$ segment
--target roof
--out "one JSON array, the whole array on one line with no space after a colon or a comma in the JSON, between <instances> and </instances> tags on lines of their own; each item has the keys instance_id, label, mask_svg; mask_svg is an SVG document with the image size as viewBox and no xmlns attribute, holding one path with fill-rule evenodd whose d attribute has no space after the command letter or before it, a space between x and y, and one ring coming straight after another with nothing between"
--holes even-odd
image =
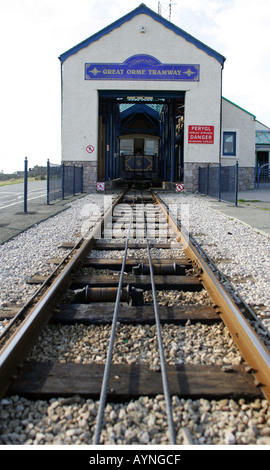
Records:
<instances>
[{"instance_id":1,"label":"roof","mask_svg":"<svg viewBox=\"0 0 270 470\"><path fill-rule=\"evenodd\" d=\"M120 98L118 99L119 109L122 116L125 116L134 112L134 111L138 112L142 111L151 114L157 119L158 119L163 106L165 99L161 98L156 101L152 98L144 97L131 97L124 100Z\"/></svg>"},{"instance_id":2,"label":"roof","mask_svg":"<svg viewBox=\"0 0 270 470\"><path fill-rule=\"evenodd\" d=\"M270 145L270 129L269 131L261 130L257 130L256 133L256 145Z\"/></svg>"},{"instance_id":3,"label":"roof","mask_svg":"<svg viewBox=\"0 0 270 470\"><path fill-rule=\"evenodd\" d=\"M180 28L164 18L157 13L150 9L144 4L141 5L126 15L122 17L115 22L100 31L67 51L59 56L61 63L63 63L66 59L75 54L82 49L88 46L121 26L125 23L131 20L138 15L143 14L148 15L161 24L197 47L205 52L210 56L215 58L223 66L225 61L225 57L220 54L195 38Z\"/></svg>"},{"instance_id":4,"label":"roof","mask_svg":"<svg viewBox=\"0 0 270 470\"><path fill-rule=\"evenodd\" d=\"M119 105L120 113L125 113L125 115L132 113L135 111L137 112L142 110L144 112L149 112L147 113L152 114L155 116L159 117L162 106L161 104L148 104L150 103L145 104L144 105L143 102L137 104L133 103L129 104L128 103L122 104Z\"/></svg>"}]
</instances>

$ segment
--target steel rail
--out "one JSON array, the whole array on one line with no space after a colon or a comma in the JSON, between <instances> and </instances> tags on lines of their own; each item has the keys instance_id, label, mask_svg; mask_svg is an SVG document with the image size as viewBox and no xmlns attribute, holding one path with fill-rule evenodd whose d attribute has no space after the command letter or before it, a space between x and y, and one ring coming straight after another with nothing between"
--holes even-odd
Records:
<instances>
[{"instance_id":1,"label":"steel rail","mask_svg":"<svg viewBox=\"0 0 270 470\"><path fill-rule=\"evenodd\" d=\"M186 254L193 264L200 276L201 281L214 303L221 318L227 327L235 343L238 347L243 357L249 366L255 378L255 383L261 390L266 399L270 402L270 352L253 329L242 313L205 261L202 256L190 241L189 234L182 230L178 222L166 209L166 205L157 195L152 192L153 197L158 203L172 229L176 233L183 244L183 248Z\"/></svg>"},{"instance_id":2,"label":"steel rail","mask_svg":"<svg viewBox=\"0 0 270 470\"><path fill-rule=\"evenodd\" d=\"M207 253L203 252L203 251L194 238L189 234L189 237L192 242L193 246L196 247L197 251L202 254L203 259L207 259L207 262L213 272L217 272L218 276L216 276L218 280L222 279L222 283L226 281L229 285L230 282L226 275L220 271L220 270L216 264L210 257ZM270 338L270 332L267 328L257 316L255 312L253 310L246 302L235 288L235 287L230 284L230 289L232 289L234 294L239 300L239 302L241 302L243 306L253 319L255 321L259 324L260 328L264 331L264 334Z\"/></svg>"},{"instance_id":3,"label":"steel rail","mask_svg":"<svg viewBox=\"0 0 270 470\"><path fill-rule=\"evenodd\" d=\"M161 329L159 315L157 299L153 268L150 249L148 238L147 224L145 210L144 212L144 219L146 242L149 261L150 274L152 290L154 307L156 326L157 334L159 349L160 362L162 377L162 381L166 407L168 424L170 436L170 441L172 445L176 445L176 439L173 420L171 401L169 388L166 367L166 361L165 361Z\"/></svg>"},{"instance_id":4,"label":"steel rail","mask_svg":"<svg viewBox=\"0 0 270 470\"><path fill-rule=\"evenodd\" d=\"M117 295L114 310L112 325L108 350L102 383L101 391L100 395L98 412L97 417L95 432L93 440L93 445L98 445L99 443L104 421L104 415L107 398L108 385L109 381L113 352L116 329L119 309L119 305L121 300L121 295L124 273L125 275L125 269L127 254L128 246L130 237L130 233L133 219L133 206L130 217L129 226L122 265L121 270L118 286Z\"/></svg>"},{"instance_id":5,"label":"steel rail","mask_svg":"<svg viewBox=\"0 0 270 470\"><path fill-rule=\"evenodd\" d=\"M20 363L24 361L28 353L34 344L43 328L45 327L53 313L53 308L62 295L63 291L70 283L72 271L77 267L83 258L87 255L94 245L97 238L99 238L104 226L112 216L112 212L114 208L122 199L126 193L126 189L113 203L107 210L96 227L90 232L78 251L55 280L48 290L29 314L22 322L13 336L7 342L3 347L0 353L0 398L4 395L13 378L16 373Z\"/></svg>"},{"instance_id":6,"label":"steel rail","mask_svg":"<svg viewBox=\"0 0 270 470\"><path fill-rule=\"evenodd\" d=\"M79 249L85 238L86 237L81 237L71 250L66 255L56 267L53 271L45 280L34 293L25 304L21 308L8 324L0 335L0 341L3 339L15 324L26 312L36 299L37 297L56 275L60 268L65 264L75 250Z\"/></svg>"}]
</instances>

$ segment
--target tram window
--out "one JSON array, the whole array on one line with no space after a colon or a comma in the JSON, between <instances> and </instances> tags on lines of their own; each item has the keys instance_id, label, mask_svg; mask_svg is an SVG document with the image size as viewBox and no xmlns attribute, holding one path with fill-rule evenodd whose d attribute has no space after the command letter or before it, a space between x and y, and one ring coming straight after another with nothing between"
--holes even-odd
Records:
<instances>
[{"instance_id":1,"label":"tram window","mask_svg":"<svg viewBox=\"0 0 270 470\"><path fill-rule=\"evenodd\" d=\"M145 139L145 154L148 155L154 155L158 153L158 141L155 139Z\"/></svg>"},{"instance_id":2,"label":"tram window","mask_svg":"<svg viewBox=\"0 0 270 470\"><path fill-rule=\"evenodd\" d=\"M134 142L133 139L121 139L120 142L120 151L121 155L131 155L133 154L134 144L133 146Z\"/></svg>"},{"instance_id":3,"label":"tram window","mask_svg":"<svg viewBox=\"0 0 270 470\"><path fill-rule=\"evenodd\" d=\"M223 135L223 155L230 156L236 156L236 132L224 132Z\"/></svg>"}]
</instances>

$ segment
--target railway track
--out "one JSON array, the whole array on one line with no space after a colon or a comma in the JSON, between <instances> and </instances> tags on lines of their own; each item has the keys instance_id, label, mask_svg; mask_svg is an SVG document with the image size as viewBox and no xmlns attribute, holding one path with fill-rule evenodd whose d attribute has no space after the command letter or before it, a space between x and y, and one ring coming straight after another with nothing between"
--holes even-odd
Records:
<instances>
[{"instance_id":1,"label":"railway track","mask_svg":"<svg viewBox=\"0 0 270 470\"><path fill-rule=\"evenodd\" d=\"M0 396L18 395L33 399L49 399L56 396L67 397L76 395L100 401L93 429L92 444L100 443L104 421L105 406L109 402L123 402L143 396L164 396L169 434L168 443L177 444L177 428L173 413L171 397L176 396L191 399L201 398L221 400L226 398L247 399L265 398L270 402L270 353L251 326L253 318L245 305L236 305L185 232L180 230L178 222L154 193L143 191L125 191L102 217L97 226L78 242L48 279L32 278L31 283L42 283L38 293L18 315L19 327L15 321L6 337L1 338L2 346L0 361ZM228 341L235 344L240 353L241 361L235 352L236 362L224 361L224 351L220 351L221 359L217 365L200 359L194 363L185 360L185 354L178 349L183 328L194 334L193 350L203 357L207 349L202 338L197 345L194 327L219 325L222 330L224 323L229 331ZM47 325L70 326L97 329L106 326L106 338L101 337L98 345L86 340L78 356L72 357L72 335L67 342L66 351L45 360L42 356L42 333ZM124 328L128 325L132 328L140 328L141 335L133 342ZM33 360L31 353L33 347L41 350L40 361ZM164 346L164 335L175 335L170 347ZM114 255L121 248L121 256L118 260Z\"/></svg>"}]
</instances>

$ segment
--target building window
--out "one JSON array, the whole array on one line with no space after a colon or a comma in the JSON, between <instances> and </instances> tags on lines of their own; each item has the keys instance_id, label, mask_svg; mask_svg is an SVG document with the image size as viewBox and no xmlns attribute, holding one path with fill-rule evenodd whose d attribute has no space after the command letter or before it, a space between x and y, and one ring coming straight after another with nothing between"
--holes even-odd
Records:
<instances>
[{"instance_id":1,"label":"building window","mask_svg":"<svg viewBox=\"0 0 270 470\"><path fill-rule=\"evenodd\" d=\"M224 132L223 135L223 155L228 156L236 156L236 132Z\"/></svg>"}]
</instances>

